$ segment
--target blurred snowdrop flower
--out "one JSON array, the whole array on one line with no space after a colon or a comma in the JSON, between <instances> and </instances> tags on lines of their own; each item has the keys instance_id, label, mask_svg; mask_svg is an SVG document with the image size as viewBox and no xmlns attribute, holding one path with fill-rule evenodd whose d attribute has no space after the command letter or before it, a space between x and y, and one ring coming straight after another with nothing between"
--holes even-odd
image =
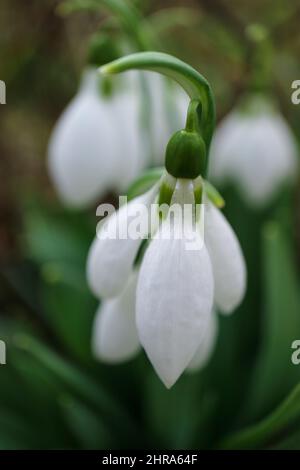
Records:
<instances>
[{"instance_id":1,"label":"blurred snowdrop flower","mask_svg":"<svg viewBox=\"0 0 300 470\"><path fill-rule=\"evenodd\" d=\"M49 168L52 179L63 202L67 205L75 207L83 207L93 202L109 189L124 190L139 173L145 164L143 159L142 144L139 129L139 110L140 103L138 78L134 72L127 73L119 82L119 86L110 97L100 93L105 84L95 68L90 68L84 72L80 88L78 92L59 119L50 138L49 149Z\"/></svg>"},{"instance_id":2,"label":"blurred snowdrop flower","mask_svg":"<svg viewBox=\"0 0 300 470\"><path fill-rule=\"evenodd\" d=\"M297 169L297 149L293 135L285 120L267 99L259 95L249 97L245 104L229 114L218 127L213 139L210 155L210 179L216 183L233 182L237 184L246 200L252 205L258 207L269 203L282 184L292 180Z\"/></svg>"},{"instance_id":3,"label":"blurred snowdrop flower","mask_svg":"<svg viewBox=\"0 0 300 470\"><path fill-rule=\"evenodd\" d=\"M172 386L187 367L193 367L193 360L198 364L204 363L211 347L214 334L212 312L214 303L225 313L231 312L241 301L244 295L246 280L246 272L244 260L240 247L234 233L225 218L206 196L204 200L204 211L199 212L204 219L204 236L189 217L185 230L181 231L182 220L178 218L175 211L170 233L170 217L163 218L158 225L157 230L150 240L142 260L138 256L140 246L149 233L141 233L139 238L102 238L100 233L93 243L88 258L87 273L90 286L96 296L106 299L102 310L97 316L94 333L94 350L102 351L99 357L118 357L125 360L127 350L137 350L135 332L160 378L168 388ZM126 213L123 207L109 217L105 232L109 234L109 226L123 225L126 221L126 214L132 215L137 207L143 204L149 209L158 196L169 194L170 212L175 204L195 206L201 178L193 179L175 178L167 174L153 187L147 192L129 202ZM132 315L127 319L127 303L121 300L128 287L128 280L138 264L138 275L135 313L136 327L132 321ZM198 249L188 249L191 239L198 241ZM123 310L123 319L116 325L117 311ZM118 336L124 328L124 343L128 342L127 349ZM127 327L121 326L127 321ZM166 231L170 236L164 236ZM131 340L131 334L135 339Z\"/></svg>"},{"instance_id":4,"label":"blurred snowdrop flower","mask_svg":"<svg viewBox=\"0 0 300 470\"><path fill-rule=\"evenodd\" d=\"M149 88L150 110L148 118L150 129L148 138L150 161L142 157L148 153L143 150L146 142L142 127L140 107L143 100L140 82L136 72L129 72L117 80L117 86L112 95L106 96L101 93L101 85L106 86L96 69L90 68L83 75L81 85L77 94L60 117L52 133L49 144L49 168L52 179L63 202L70 207L84 207L94 202L108 190L124 191L147 165L162 163L166 145L175 128L183 124L188 101L186 96L178 86L170 87L166 80L157 74L149 72L145 74L146 84Z\"/></svg>"}]
</instances>

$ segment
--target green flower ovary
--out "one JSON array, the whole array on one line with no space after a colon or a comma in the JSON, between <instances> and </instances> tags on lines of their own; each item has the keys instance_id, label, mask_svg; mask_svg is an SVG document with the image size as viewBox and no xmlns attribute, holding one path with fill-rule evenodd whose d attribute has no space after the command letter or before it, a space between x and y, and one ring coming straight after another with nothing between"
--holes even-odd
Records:
<instances>
[{"instance_id":1,"label":"green flower ovary","mask_svg":"<svg viewBox=\"0 0 300 470\"><path fill-rule=\"evenodd\" d=\"M167 172L176 178L194 179L201 175L203 175L205 170L206 156L206 148L205 143L201 136L196 132L191 132L184 130L179 130L171 138L167 146L165 164Z\"/></svg>"}]
</instances>

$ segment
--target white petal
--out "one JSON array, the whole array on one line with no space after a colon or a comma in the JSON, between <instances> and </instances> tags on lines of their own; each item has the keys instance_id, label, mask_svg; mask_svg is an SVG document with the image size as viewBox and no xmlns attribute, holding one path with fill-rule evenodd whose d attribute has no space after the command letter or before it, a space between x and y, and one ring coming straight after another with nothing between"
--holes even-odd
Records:
<instances>
[{"instance_id":1,"label":"white petal","mask_svg":"<svg viewBox=\"0 0 300 470\"><path fill-rule=\"evenodd\" d=\"M218 324L217 314L213 311L210 317L205 333L195 354L188 367L189 371L193 372L197 371L205 366L208 362L211 356L215 346L217 336Z\"/></svg>"},{"instance_id":2,"label":"white petal","mask_svg":"<svg viewBox=\"0 0 300 470\"><path fill-rule=\"evenodd\" d=\"M111 183L112 177L116 171L116 167L119 157L119 143L113 126L109 117L111 113L110 101L101 99L98 87L96 72L91 71L84 78L79 92L64 112L56 124L49 143L49 170L57 189L63 201L68 205L78 207L86 205L92 202L108 188Z\"/></svg>"},{"instance_id":3,"label":"white petal","mask_svg":"<svg viewBox=\"0 0 300 470\"><path fill-rule=\"evenodd\" d=\"M137 277L134 273L130 278L122 293L117 297L103 302L96 314L93 330L92 347L95 356L100 360L111 363L124 361L133 357L138 351L140 346L135 323L135 311L136 283Z\"/></svg>"},{"instance_id":4,"label":"white petal","mask_svg":"<svg viewBox=\"0 0 300 470\"><path fill-rule=\"evenodd\" d=\"M203 244L202 250L192 251L186 250L186 242L185 238L167 240L164 233L166 224L163 223L158 237L152 241L144 256L138 281L137 296L137 326L140 340L159 377L168 388L173 385L190 362L196 351L206 327L206 323L211 312L213 297L213 282L212 271L209 256Z\"/></svg>"},{"instance_id":5,"label":"white petal","mask_svg":"<svg viewBox=\"0 0 300 470\"><path fill-rule=\"evenodd\" d=\"M97 297L112 297L118 294L123 288L132 270L134 261L143 238L138 238L134 239L128 236L128 230L130 222L139 212L142 208L146 212L157 194L157 185L146 193L134 199L127 204L123 206L109 217L95 239L90 249L87 265L87 276L90 287ZM147 236L148 230L146 231L142 236ZM105 230L105 238L102 236Z\"/></svg>"},{"instance_id":6,"label":"white petal","mask_svg":"<svg viewBox=\"0 0 300 470\"><path fill-rule=\"evenodd\" d=\"M244 258L237 238L230 225L222 213L208 200L205 204L205 243L209 252L212 265L215 285L215 301L218 308L224 313L229 313L237 307L243 298L246 286L246 270Z\"/></svg>"}]
</instances>

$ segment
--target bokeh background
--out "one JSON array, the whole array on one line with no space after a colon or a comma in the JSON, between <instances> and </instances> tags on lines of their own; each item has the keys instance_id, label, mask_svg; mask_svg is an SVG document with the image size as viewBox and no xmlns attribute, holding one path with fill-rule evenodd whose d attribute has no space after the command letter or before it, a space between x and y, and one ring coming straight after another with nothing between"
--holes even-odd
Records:
<instances>
[{"instance_id":1,"label":"bokeh background","mask_svg":"<svg viewBox=\"0 0 300 470\"><path fill-rule=\"evenodd\" d=\"M246 299L231 318L222 319L217 347L209 364L200 373L183 376L170 391L166 390L154 373L144 354L123 365L109 366L99 363L92 357L90 344L92 324L97 302L88 289L85 276L86 257L96 227L95 206L83 211L66 210L58 199L48 175L46 164L48 139L55 122L76 91L85 61L90 37L111 15L99 2L99 11L80 10L65 16L58 7L61 2L49 0L0 0L0 77L7 85L7 105L0 105L0 338L7 343L7 365L0 365L0 449L52 449L56 448L89 449L152 447L159 448L300 448L300 392L297 387L300 377L300 366L291 365L291 341L300 338L299 270L300 266L300 204L299 177L294 185L284 189L266 209L255 210L246 205L233 187L225 187L222 192L226 202L225 212L238 235L246 257L249 275ZM253 66L253 45L247 33L249 25L259 22L268 28L274 49L273 77L269 88L298 140L300 106L291 104L291 83L299 78L300 14L299 2L278 0L230 1L222 0L158 1L134 1L135 5L148 20L162 51L173 54L191 64L207 77L215 93L218 121L228 113L247 89ZM111 200L115 195L107 194L103 200Z\"/></svg>"}]
</instances>

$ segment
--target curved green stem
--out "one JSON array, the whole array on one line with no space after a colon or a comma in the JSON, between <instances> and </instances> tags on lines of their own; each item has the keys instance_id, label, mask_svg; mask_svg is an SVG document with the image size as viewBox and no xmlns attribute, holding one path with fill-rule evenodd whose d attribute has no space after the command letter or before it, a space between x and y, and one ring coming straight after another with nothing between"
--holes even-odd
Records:
<instances>
[{"instance_id":1,"label":"curved green stem","mask_svg":"<svg viewBox=\"0 0 300 470\"><path fill-rule=\"evenodd\" d=\"M138 50L147 50L151 49L152 40L150 39L149 35L144 32L148 29L140 27L144 20L137 10L133 5L129 5L126 0L98 0L99 4L101 3L115 15L118 17L123 28L129 36L134 39L135 44Z\"/></svg>"},{"instance_id":2,"label":"curved green stem","mask_svg":"<svg viewBox=\"0 0 300 470\"><path fill-rule=\"evenodd\" d=\"M158 34L166 31L175 26L181 26L190 28L195 25L199 24L199 21L202 17L199 10L194 8L181 6L179 7L169 7L161 9L153 13L146 18L151 25L153 30Z\"/></svg>"},{"instance_id":3,"label":"curved green stem","mask_svg":"<svg viewBox=\"0 0 300 470\"><path fill-rule=\"evenodd\" d=\"M215 107L213 94L210 86L207 80L198 72L194 68L182 61L168 54L155 52L146 52L142 53L138 53L126 56L101 67L100 72L106 75L117 74L128 70L135 69L148 70L158 72L173 79L183 87L192 100L195 100L201 103L201 109L200 124L203 138L206 144L207 154L209 149L215 124Z\"/></svg>"},{"instance_id":4,"label":"curved green stem","mask_svg":"<svg viewBox=\"0 0 300 470\"><path fill-rule=\"evenodd\" d=\"M85 10L92 11L98 11L100 7L104 7L116 17L117 17L122 27L138 50L148 50L152 48L154 42L150 35L150 34L144 19L133 5L131 5L125 0L66 0L59 5L58 9L61 14L68 14L72 12Z\"/></svg>"},{"instance_id":5,"label":"curved green stem","mask_svg":"<svg viewBox=\"0 0 300 470\"><path fill-rule=\"evenodd\" d=\"M252 46L250 61L251 63L251 71L248 85L251 90L256 91L264 91L269 87L273 78L272 72L273 64L273 58L274 54L273 47L269 32L264 26L258 23L248 25L246 33Z\"/></svg>"}]
</instances>

